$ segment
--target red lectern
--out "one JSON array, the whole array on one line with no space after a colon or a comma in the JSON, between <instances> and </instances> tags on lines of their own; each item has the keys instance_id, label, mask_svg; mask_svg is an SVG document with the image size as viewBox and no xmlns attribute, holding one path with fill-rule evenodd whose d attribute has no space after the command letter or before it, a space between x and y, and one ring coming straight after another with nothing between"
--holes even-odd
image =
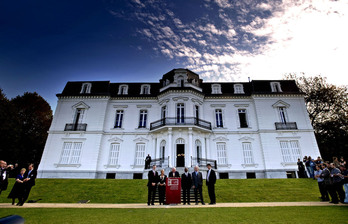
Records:
<instances>
[{"instance_id":1,"label":"red lectern","mask_svg":"<svg viewBox=\"0 0 348 224\"><path fill-rule=\"evenodd\" d=\"M166 181L166 204L180 204L181 202L181 178L167 178Z\"/></svg>"}]
</instances>

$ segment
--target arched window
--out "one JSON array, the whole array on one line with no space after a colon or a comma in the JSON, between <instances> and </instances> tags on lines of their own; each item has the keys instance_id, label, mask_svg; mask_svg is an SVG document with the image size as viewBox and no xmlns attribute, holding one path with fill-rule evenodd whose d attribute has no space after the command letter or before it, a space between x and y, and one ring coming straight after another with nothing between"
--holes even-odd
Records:
<instances>
[{"instance_id":1,"label":"arched window","mask_svg":"<svg viewBox=\"0 0 348 224\"><path fill-rule=\"evenodd\" d=\"M179 138L176 140L176 144L185 144L185 140L183 138Z\"/></svg>"},{"instance_id":2,"label":"arched window","mask_svg":"<svg viewBox=\"0 0 348 224\"><path fill-rule=\"evenodd\" d=\"M244 94L244 89L242 84L234 84L234 94Z\"/></svg>"},{"instance_id":3,"label":"arched window","mask_svg":"<svg viewBox=\"0 0 348 224\"><path fill-rule=\"evenodd\" d=\"M127 95L128 93L128 85L123 84L119 86L118 95Z\"/></svg>"},{"instance_id":4,"label":"arched window","mask_svg":"<svg viewBox=\"0 0 348 224\"><path fill-rule=\"evenodd\" d=\"M162 142L161 140L160 147L160 158L163 159L165 158L165 150L166 142L164 139Z\"/></svg>"},{"instance_id":5,"label":"arched window","mask_svg":"<svg viewBox=\"0 0 348 224\"><path fill-rule=\"evenodd\" d=\"M281 86L279 82L272 82L270 83L272 92L282 92Z\"/></svg>"},{"instance_id":6,"label":"arched window","mask_svg":"<svg viewBox=\"0 0 348 224\"><path fill-rule=\"evenodd\" d=\"M91 88L92 84L90 83L83 83L82 86L80 93L81 94L89 94L91 92Z\"/></svg>"},{"instance_id":7,"label":"arched window","mask_svg":"<svg viewBox=\"0 0 348 224\"><path fill-rule=\"evenodd\" d=\"M212 87L212 94L222 94L221 89L221 85L219 84L212 84L211 89Z\"/></svg>"},{"instance_id":8,"label":"arched window","mask_svg":"<svg viewBox=\"0 0 348 224\"><path fill-rule=\"evenodd\" d=\"M196 154L198 164L199 162L199 161L202 157L202 145L200 141L198 140L196 140L195 143L195 148L196 152L195 152Z\"/></svg>"},{"instance_id":9,"label":"arched window","mask_svg":"<svg viewBox=\"0 0 348 224\"><path fill-rule=\"evenodd\" d=\"M140 94L144 94L147 95L145 94L150 94L150 85L148 84L144 84L141 86L141 90Z\"/></svg>"}]
</instances>

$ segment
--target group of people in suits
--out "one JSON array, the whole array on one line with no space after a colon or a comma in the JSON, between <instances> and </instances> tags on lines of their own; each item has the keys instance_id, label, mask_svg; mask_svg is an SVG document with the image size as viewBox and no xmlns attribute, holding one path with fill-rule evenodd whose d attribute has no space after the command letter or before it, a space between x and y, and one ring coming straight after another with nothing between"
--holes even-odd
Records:
<instances>
[{"instance_id":1,"label":"group of people in suits","mask_svg":"<svg viewBox=\"0 0 348 224\"><path fill-rule=\"evenodd\" d=\"M12 199L12 205L16 204L15 203L16 198L18 199L18 203L15 205L20 206L21 206L25 203L29 196L31 189L35 184L35 180L37 175L37 173L34 169L34 164L29 164L28 169L22 168L15 178L15 184L14 184L12 189L8 196L9 199ZM2 160L0 160L0 194L2 193L1 192L7 189L8 183L9 174L12 168L10 164L8 167L6 162Z\"/></svg>"},{"instance_id":2,"label":"group of people in suits","mask_svg":"<svg viewBox=\"0 0 348 224\"><path fill-rule=\"evenodd\" d=\"M188 172L188 168L184 168L184 172L181 176L181 186L183 191L183 204L187 204L190 205L190 189L193 188L195 197L195 204L198 205L198 194L202 205L205 205L203 198L202 190L203 184L203 174L199 170L199 166L194 166L194 172L190 173ZM156 165L153 165L151 170L148 173L148 200L147 205L154 205L154 201L157 187L158 187L159 197L159 201L160 205L164 204L164 200L166 188L166 181L167 177L162 169L159 176L156 170ZM216 177L216 173L212 168L211 164L207 164L207 170L206 183L208 190L210 201L210 205L216 204L215 189ZM171 171L168 175L169 178L173 177L180 178L179 173L174 166Z\"/></svg>"}]
</instances>

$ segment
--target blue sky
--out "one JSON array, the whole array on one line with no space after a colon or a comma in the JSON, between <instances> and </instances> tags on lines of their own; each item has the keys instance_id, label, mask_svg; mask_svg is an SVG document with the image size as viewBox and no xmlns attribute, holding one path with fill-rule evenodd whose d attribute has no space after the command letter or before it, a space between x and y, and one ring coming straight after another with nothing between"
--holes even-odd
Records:
<instances>
[{"instance_id":1,"label":"blue sky","mask_svg":"<svg viewBox=\"0 0 348 224\"><path fill-rule=\"evenodd\" d=\"M157 82L163 74L174 68L187 68L199 74L206 81L247 81L249 76L253 79L281 79L284 74L291 72L304 72L308 75L320 75L327 76L329 81L336 84L348 85L347 69L348 47L348 5L348 1L312 0L265 0L246 0L242 1L214 0L64 0L55 1L48 0L0 0L0 86L10 98L20 95L27 91L36 91L46 99L54 109L57 101L56 94L62 91L67 81L100 80L109 80L113 82Z\"/></svg>"}]
</instances>

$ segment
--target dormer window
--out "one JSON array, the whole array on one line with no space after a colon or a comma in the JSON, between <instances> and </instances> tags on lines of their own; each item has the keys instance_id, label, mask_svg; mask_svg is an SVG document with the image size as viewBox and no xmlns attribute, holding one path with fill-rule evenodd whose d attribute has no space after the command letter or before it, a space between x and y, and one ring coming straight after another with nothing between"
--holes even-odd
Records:
<instances>
[{"instance_id":1,"label":"dormer window","mask_svg":"<svg viewBox=\"0 0 348 224\"><path fill-rule=\"evenodd\" d=\"M270 83L272 92L282 92L280 83L278 82L272 82Z\"/></svg>"},{"instance_id":2,"label":"dormer window","mask_svg":"<svg viewBox=\"0 0 348 224\"><path fill-rule=\"evenodd\" d=\"M180 76L179 76L177 80L178 87L184 87L184 77Z\"/></svg>"},{"instance_id":3,"label":"dormer window","mask_svg":"<svg viewBox=\"0 0 348 224\"><path fill-rule=\"evenodd\" d=\"M219 84L212 84L212 88L211 86L212 90L212 94L222 94L221 89L221 85Z\"/></svg>"},{"instance_id":4,"label":"dormer window","mask_svg":"<svg viewBox=\"0 0 348 224\"><path fill-rule=\"evenodd\" d=\"M83 83L82 86L80 93L81 94L89 94L91 92L91 88L92 84L90 83Z\"/></svg>"},{"instance_id":5,"label":"dormer window","mask_svg":"<svg viewBox=\"0 0 348 224\"><path fill-rule=\"evenodd\" d=\"M150 94L150 85L146 84L144 85L142 85L141 88L140 94Z\"/></svg>"},{"instance_id":6,"label":"dormer window","mask_svg":"<svg viewBox=\"0 0 348 224\"><path fill-rule=\"evenodd\" d=\"M127 95L128 93L128 85L121 85L119 86L118 95Z\"/></svg>"},{"instance_id":7,"label":"dormer window","mask_svg":"<svg viewBox=\"0 0 348 224\"><path fill-rule=\"evenodd\" d=\"M234 84L234 94L244 94L244 89L242 84Z\"/></svg>"}]
</instances>

